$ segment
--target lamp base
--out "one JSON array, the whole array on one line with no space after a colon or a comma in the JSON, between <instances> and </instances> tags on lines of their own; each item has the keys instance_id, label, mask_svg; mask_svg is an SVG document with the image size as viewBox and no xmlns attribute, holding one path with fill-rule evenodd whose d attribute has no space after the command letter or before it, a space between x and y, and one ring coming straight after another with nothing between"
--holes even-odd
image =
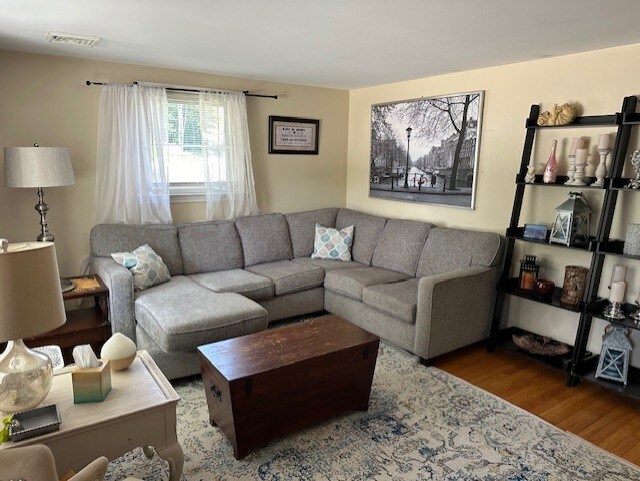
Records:
<instances>
[{"instance_id":1,"label":"lamp base","mask_svg":"<svg viewBox=\"0 0 640 481\"><path fill-rule=\"evenodd\" d=\"M34 351L26 347L22 339L8 341L6 349L0 358L0 411L10 414L34 408L40 404L47 396L51 388L53 376L51 360L47 355Z\"/></svg>"}]
</instances>

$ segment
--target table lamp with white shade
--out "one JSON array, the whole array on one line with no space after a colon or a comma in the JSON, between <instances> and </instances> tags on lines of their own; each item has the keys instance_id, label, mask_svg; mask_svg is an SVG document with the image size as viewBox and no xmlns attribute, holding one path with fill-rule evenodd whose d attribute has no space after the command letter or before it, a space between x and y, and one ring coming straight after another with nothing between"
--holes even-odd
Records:
<instances>
[{"instance_id":1,"label":"table lamp with white shade","mask_svg":"<svg viewBox=\"0 0 640 481\"><path fill-rule=\"evenodd\" d=\"M69 153L67 147L40 147L36 144L32 147L4 147L4 175L6 187L37 188L37 192L39 201L35 208L41 216L41 233L38 237L37 241L54 241L54 236L49 232L46 214L50 206L44 202L44 187L50 187L70 185L74 184L75 179Z\"/></svg>"},{"instance_id":2,"label":"table lamp with white shade","mask_svg":"<svg viewBox=\"0 0 640 481\"><path fill-rule=\"evenodd\" d=\"M37 241L54 241L54 236L49 230L46 216L50 206L44 202L44 187L51 187L71 185L76 183L68 149L64 147L41 147L34 143L34 147L4 147L4 182L6 187L23 188L37 188L38 202L35 207L40 216L41 233L37 237ZM63 292L75 288L72 282L62 279L62 286Z\"/></svg>"},{"instance_id":3,"label":"table lamp with white shade","mask_svg":"<svg viewBox=\"0 0 640 481\"><path fill-rule=\"evenodd\" d=\"M51 387L53 376L51 360L47 355L28 349L22 340L48 332L61 326L67 321L61 289L55 248L53 242L8 243L6 239L0 239L0 341L7 341L7 348L0 357L0 412L13 413L34 408L45 399Z\"/></svg>"}]
</instances>

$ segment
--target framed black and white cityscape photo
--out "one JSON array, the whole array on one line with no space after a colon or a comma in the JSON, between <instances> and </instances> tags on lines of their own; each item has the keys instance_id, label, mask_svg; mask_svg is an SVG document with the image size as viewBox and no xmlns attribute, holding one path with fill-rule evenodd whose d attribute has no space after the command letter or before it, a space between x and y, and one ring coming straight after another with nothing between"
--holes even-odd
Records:
<instances>
[{"instance_id":1,"label":"framed black and white cityscape photo","mask_svg":"<svg viewBox=\"0 0 640 481\"><path fill-rule=\"evenodd\" d=\"M370 196L395 200L417 202L473 209L475 204L475 194L483 97L483 91L472 92L372 105L371 123Z\"/></svg>"}]
</instances>

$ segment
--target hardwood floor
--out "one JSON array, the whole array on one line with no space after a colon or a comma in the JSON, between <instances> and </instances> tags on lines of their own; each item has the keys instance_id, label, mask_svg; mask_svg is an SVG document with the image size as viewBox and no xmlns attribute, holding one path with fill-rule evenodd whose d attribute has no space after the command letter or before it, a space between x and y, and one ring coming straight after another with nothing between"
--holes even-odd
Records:
<instances>
[{"instance_id":1,"label":"hardwood floor","mask_svg":"<svg viewBox=\"0 0 640 481\"><path fill-rule=\"evenodd\" d=\"M438 358L435 366L508 401L553 424L563 430L568 431L604 449L635 464L640 466L640 401L626 397L591 383L583 382L573 388L565 387L565 376L563 372L510 351L500 349L487 354L483 345L475 345Z\"/></svg>"}]
</instances>

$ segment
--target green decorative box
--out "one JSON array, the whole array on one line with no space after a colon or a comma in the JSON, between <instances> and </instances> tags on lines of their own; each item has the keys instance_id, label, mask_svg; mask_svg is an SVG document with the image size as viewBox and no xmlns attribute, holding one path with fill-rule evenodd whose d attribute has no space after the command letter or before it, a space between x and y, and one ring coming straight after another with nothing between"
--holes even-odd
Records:
<instances>
[{"instance_id":1,"label":"green decorative box","mask_svg":"<svg viewBox=\"0 0 640 481\"><path fill-rule=\"evenodd\" d=\"M103 401L107 396L111 389L111 372L110 363L107 358L105 361L100 360L100 367L92 368L76 368L72 373L72 380L74 400L74 404L97 402Z\"/></svg>"}]
</instances>

